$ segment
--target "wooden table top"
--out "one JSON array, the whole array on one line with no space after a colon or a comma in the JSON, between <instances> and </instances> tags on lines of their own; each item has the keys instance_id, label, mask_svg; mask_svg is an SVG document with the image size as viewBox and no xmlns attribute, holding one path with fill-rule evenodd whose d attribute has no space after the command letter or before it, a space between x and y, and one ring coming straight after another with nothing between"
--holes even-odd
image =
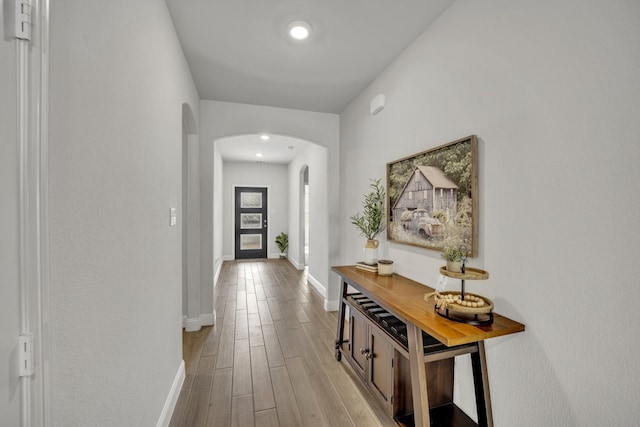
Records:
<instances>
[{"instance_id":1,"label":"wooden table top","mask_svg":"<svg viewBox=\"0 0 640 427\"><path fill-rule=\"evenodd\" d=\"M447 346L451 346L475 342L491 338L524 331L526 326L494 312L494 321L491 325L475 326L446 319L436 313L432 303L424 301L424 294L434 292L434 289L395 273L391 276L384 276L359 270L352 266L336 266L331 269L349 282L353 282L371 299L395 315L415 325Z\"/></svg>"}]
</instances>

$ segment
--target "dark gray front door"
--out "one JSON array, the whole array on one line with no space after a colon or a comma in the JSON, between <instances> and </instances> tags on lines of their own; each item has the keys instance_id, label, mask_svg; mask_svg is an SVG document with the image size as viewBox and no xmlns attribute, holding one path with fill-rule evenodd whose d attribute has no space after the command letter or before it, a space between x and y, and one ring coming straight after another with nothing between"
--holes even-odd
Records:
<instances>
[{"instance_id":1,"label":"dark gray front door","mask_svg":"<svg viewBox=\"0 0 640 427\"><path fill-rule=\"evenodd\" d=\"M236 187L235 192L235 259L267 258L267 248L268 244L267 239L267 189L255 187Z\"/></svg>"}]
</instances>

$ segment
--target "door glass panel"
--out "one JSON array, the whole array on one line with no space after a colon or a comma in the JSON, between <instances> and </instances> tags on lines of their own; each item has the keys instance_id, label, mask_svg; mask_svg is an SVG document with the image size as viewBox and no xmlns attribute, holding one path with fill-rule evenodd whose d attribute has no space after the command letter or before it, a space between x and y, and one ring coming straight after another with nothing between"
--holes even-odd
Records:
<instances>
[{"instance_id":1,"label":"door glass panel","mask_svg":"<svg viewBox=\"0 0 640 427\"><path fill-rule=\"evenodd\" d=\"M262 208L262 194L258 192L241 192L241 208Z\"/></svg>"},{"instance_id":2,"label":"door glass panel","mask_svg":"<svg viewBox=\"0 0 640 427\"><path fill-rule=\"evenodd\" d=\"M240 236L240 250L258 250L262 249L262 234L244 234Z\"/></svg>"},{"instance_id":3,"label":"door glass panel","mask_svg":"<svg viewBox=\"0 0 640 427\"><path fill-rule=\"evenodd\" d=\"M241 229L262 229L262 214L258 213L248 213L246 214L244 213L240 215L240 225Z\"/></svg>"}]
</instances>

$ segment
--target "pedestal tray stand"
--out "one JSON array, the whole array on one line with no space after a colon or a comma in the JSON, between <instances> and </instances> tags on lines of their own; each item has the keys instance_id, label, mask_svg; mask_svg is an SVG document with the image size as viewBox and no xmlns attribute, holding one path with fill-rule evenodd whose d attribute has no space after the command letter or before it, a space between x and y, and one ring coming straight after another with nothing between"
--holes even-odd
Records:
<instances>
[{"instance_id":1,"label":"pedestal tray stand","mask_svg":"<svg viewBox=\"0 0 640 427\"><path fill-rule=\"evenodd\" d=\"M465 267L463 262L462 272L456 272L448 271L445 265L440 268L440 273L445 276L461 280L461 292L454 291L436 292L424 295L426 301L433 295L435 303L434 308L437 314L450 320L475 325L485 325L492 324L494 319L493 310L493 302L482 296L465 292L465 280L484 280L488 279L489 275L487 271L470 267Z\"/></svg>"}]
</instances>

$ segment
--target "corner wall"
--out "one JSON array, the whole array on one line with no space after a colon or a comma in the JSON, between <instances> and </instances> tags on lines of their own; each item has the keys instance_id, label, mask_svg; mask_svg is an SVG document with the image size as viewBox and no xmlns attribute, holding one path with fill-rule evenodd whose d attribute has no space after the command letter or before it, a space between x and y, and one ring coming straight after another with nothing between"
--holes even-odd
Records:
<instances>
[{"instance_id":1,"label":"corner wall","mask_svg":"<svg viewBox=\"0 0 640 427\"><path fill-rule=\"evenodd\" d=\"M289 195L290 201L289 208L290 234L290 260L298 267L304 264L304 259L292 259L292 253L303 257L304 249L299 247L302 240L300 234L303 226L300 222L300 206L303 201L299 199L303 192L300 186L300 173L303 166L307 165L309 169L309 250L308 281L325 297L325 310L336 310L338 306L337 289L335 294L331 293L335 284L329 277L317 276L318 272L323 272L322 267L329 263L330 243L324 230L336 228L337 224L329 225L329 217L320 214L328 207L330 196L330 191L328 187L327 172L330 167L327 163L328 150L315 144L309 144L306 150L288 164L289 174Z\"/></svg>"},{"instance_id":2,"label":"corner wall","mask_svg":"<svg viewBox=\"0 0 640 427\"><path fill-rule=\"evenodd\" d=\"M181 283L182 175L181 171L182 105L188 102L198 120L199 100L165 3L161 0L119 1L51 2L50 213L50 289L53 415L54 426L144 426L167 425L172 403L184 376L181 334ZM169 227L169 207L178 208L178 225Z\"/></svg>"},{"instance_id":3,"label":"corner wall","mask_svg":"<svg viewBox=\"0 0 640 427\"><path fill-rule=\"evenodd\" d=\"M494 419L497 426L538 426L635 425L640 416L636 372L640 372L640 341L634 327L640 323L640 293L632 270L640 254L639 197L640 161L640 93L638 84L640 25L640 3L633 1L474 1L458 0L341 114L340 257L345 264L357 260L364 243L347 218L358 211L370 177L385 177L385 163L475 133L479 138L479 256L469 264L489 270L490 280L470 284L470 290L494 299L496 311L526 324L527 332L486 342ZM434 286L442 262L438 252L392 243L384 243L398 273ZM456 401L471 415L475 410L468 358L457 358ZM373 118L368 114L370 100L379 93L386 94L386 108Z\"/></svg>"}]
</instances>

